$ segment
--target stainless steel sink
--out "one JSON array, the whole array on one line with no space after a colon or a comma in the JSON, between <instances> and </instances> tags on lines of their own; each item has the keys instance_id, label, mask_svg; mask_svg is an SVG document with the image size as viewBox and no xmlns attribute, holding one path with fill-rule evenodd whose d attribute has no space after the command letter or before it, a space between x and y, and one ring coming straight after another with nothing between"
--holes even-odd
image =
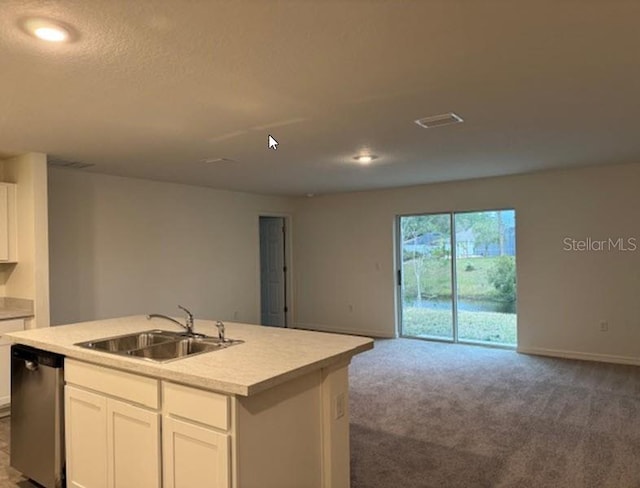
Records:
<instances>
[{"instance_id":1,"label":"stainless steel sink","mask_svg":"<svg viewBox=\"0 0 640 488\"><path fill-rule=\"evenodd\" d=\"M159 362L164 362L192 356L198 354L220 350L244 342L237 340L228 340L222 341L216 338L205 336L188 337L181 333L158 330L152 330L144 332L100 339L78 343L76 345L89 349Z\"/></svg>"},{"instance_id":2,"label":"stainless steel sink","mask_svg":"<svg viewBox=\"0 0 640 488\"><path fill-rule=\"evenodd\" d=\"M218 342L218 340L193 338L186 338L181 340L162 343L151 346L138 349L130 352L132 356L155 360L156 361L165 361L201 353L213 351L226 347L231 344Z\"/></svg>"},{"instance_id":3,"label":"stainless steel sink","mask_svg":"<svg viewBox=\"0 0 640 488\"><path fill-rule=\"evenodd\" d=\"M117 353L134 350L153 345L178 340L177 334L158 330L153 330L140 333L132 334L85 342L76 344L85 347L108 352Z\"/></svg>"}]
</instances>

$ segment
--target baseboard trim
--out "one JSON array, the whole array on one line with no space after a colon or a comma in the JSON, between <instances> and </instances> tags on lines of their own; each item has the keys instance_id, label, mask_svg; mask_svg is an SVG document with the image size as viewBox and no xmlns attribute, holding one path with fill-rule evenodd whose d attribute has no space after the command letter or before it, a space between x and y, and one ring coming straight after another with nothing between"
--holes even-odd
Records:
<instances>
[{"instance_id":1,"label":"baseboard trim","mask_svg":"<svg viewBox=\"0 0 640 488\"><path fill-rule=\"evenodd\" d=\"M10 404L6 405L0 406L0 418L6 417L10 415Z\"/></svg>"},{"instance_id":2,"label":"baseboard trim","mask_svg":"<svg viewBox=\"0 0 640 488\"><path fill-rule=\"evenodd\" d=\"M602 362L618 364L635 365L640 366L640 358L592 353L587 353L575 351L558 350L552 349L529 347L518 347L517 352L525 354L537 355L571 359Z\"/></svg>"},{"instance_id":3,"label":"baseboard trim","mask_svg":"<svg viewBox=\"0 0 640 488\"><path fill-rule=\"evenodd\" d=\"M380 338L394 338L394 335L386 335L382 334L378 331L358 329L356 330L336 327L332 327L316 324L296 323L293 328L299 329L322 332L337 333L369 337Z\"/></svg>"}]
</instances>

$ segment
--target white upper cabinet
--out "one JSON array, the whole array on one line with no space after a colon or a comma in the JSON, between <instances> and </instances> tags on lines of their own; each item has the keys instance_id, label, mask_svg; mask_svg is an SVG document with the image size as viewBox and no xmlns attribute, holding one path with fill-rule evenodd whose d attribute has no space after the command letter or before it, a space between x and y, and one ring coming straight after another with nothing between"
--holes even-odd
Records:
<instances>
[{"instance_id":1,"label":"white upper cabinet","mask_svg":"<svg viewBox=\"0 0 640 488\"><path fill-rule=\"evenodd\" d=\"M17 216L16 193L16 185L11 183L4 183L0 182L0 262L17 262Z\"/></svg>"}]
</instances>

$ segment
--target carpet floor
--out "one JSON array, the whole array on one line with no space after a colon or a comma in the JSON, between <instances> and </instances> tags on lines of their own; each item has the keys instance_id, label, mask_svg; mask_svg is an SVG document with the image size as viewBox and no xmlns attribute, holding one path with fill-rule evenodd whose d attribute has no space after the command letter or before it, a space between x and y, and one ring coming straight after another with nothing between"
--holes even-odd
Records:
<instances>
[{"instance_id":1,"label":"carpet floor","mask_svg":"<svg viewBox=\"0 0 640 488\"><path fill-rule=\"evenodd\" d=\"M0 418L0 488L37 488L37 486L26 479L18 472L9 466L9 455L10 449L9 445L10 435L10 417Z\"/></svg>"},{"instance_id":2,"label":"carpet floor","mask_svg":"<svg viewBox=\"0 0 640 488\"><path fill-rule=\"evenodd\" d=\"M519 355L514 351L404 339L377 340L375 349L354 358L351 369L351 424L352 488L455 488L492 487L543 488L547 487L640 488L640 367Z\"/></svg>"}]
</instances>

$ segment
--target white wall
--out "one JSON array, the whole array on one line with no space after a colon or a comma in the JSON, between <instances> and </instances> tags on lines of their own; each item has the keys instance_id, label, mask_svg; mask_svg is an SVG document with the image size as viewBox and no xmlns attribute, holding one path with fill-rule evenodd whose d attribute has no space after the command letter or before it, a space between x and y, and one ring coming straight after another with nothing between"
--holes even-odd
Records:
<instances>
[{"instance_id":1,"label":"white wall","mask_svg":"<svg viewBox=\"0 0 640 488\"><path fill-rule=\"evenodd\" d=\"M78 171L50 168L49 175L50 254L51 258L51 315L53 324L145 313L182 314L175 306L181 304L192 310L197 317L239 321L259 323L259 248L258 217L260 213L287 213L292 211L292 199L220 191L204 188L95 174Z\"/></svg>"},{"instance_id":2,"label":"white wall","mask_svg":"<svg viewBox=\"0 0 640 488\"><path fill-rule=\"evenodd\" d=\"M519 349L524 351L640 363L640 164L620 166L609 166L430 185L401 189L322 196L300 200L296 209L296 228L294 242L296 325L318 329L379 336L395 335L394 221L397 214L500 208L515 208L517 217L518 324ZM636 252L568 252L563 250L565 237L602 239L636 237L638 246ZM600 320L609 320L610 332L600 332Z\"/></svg>"},{"instance_id":3,"label":"white wall","mask_svg":"<svg viewBox=\"0 0 640 488\"><path fill-rule=\"evenodd\" d=\"M377 336L395 335L394 224L396 214L514 207L517 213L518 319L519 349L523 351L640 363L640 227L638 221L640 169L640 165L607 166L387 190L293 199L253 195L56 169L50 170L51 311L53 324L147 312L177 314L176 303L190 307L200 317L259 322L259 271L258 214L296 213L293 228L294 322L299 326ZM636 252L564 252L564 237L601 239L637 237L639 248ZM608 320L610 332L599 332L599 321Z\"/></svg>"},{"instance_id":4,"label":"white wall","mask_svg":"<svg viewBox=\"0 0 640 488\"><path fill-rule=\"evenodd\" d=\"M18 219L17 232L18 264L3 268L4 285L3 296L30 299L34 301L34 319L27 320L27 328L49 326L49 276L47 170L46 155L39 153L30 153L3 161L2 180L17 184L17 207Z\"/></svg>"}]
</instances>

